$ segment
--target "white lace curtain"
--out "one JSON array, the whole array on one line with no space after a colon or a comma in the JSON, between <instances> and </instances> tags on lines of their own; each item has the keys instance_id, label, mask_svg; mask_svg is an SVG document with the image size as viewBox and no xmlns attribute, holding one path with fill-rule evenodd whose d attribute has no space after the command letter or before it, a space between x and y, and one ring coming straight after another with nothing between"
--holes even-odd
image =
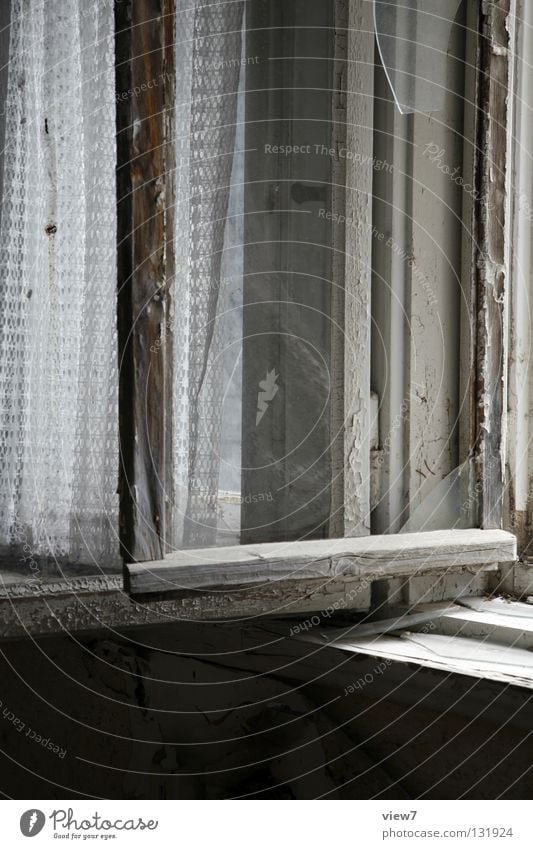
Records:
<instances>
[{"instance_id":1,"label":"white lace curtain","mask_svg":"<svg viewBox=\"0 0 533 849\"><path fill-rule=\"evenodd\" d=\"M116 489L118 469L116 337L116 249L114 39L113 4L105 0L12 0L4 152L4 175L0 240L0 544L23 549L34 557L51 556L106 565L118 558Z\"/></svg>"},{"instance_id":2,"label":"white lace curtain","mask_svg":"<svg viewBox=\"0 0 533 849\"><path fill-rule=\"evenodd\" d=\"M116 362L116 150L113 3L108 0L12 0L5 131L2 212L0 231L0 545L5 552L23 548L34 556L105 565L117 561L118 381ZM178 0L176 37L177 73L176 127L178 136L176 229L177 273L174 287L175 385L175 540L180 547L213 543L216 535L221 413L223 390L221 349L224 343L224 304L220 285L233 166L242 39L243 1Z\"/></svg>"},{"instance_id":3,"label":"white lace curtain","mask_svg":"<svg viewBox=\"0 0 533 849\"><path fill-rule=\"evenodd\" d=\"M177 67L177 192L176 227L177 272L173 295L175 304L174 337L175 361L175 541L182 548L216 543L222 416L224 393L224 352L235 340L229 338L237 323L230 318L228 287L220 284L225 268L238 266L239 258L231 255L242 251L242 244L232 244L228 232L234 232L235 209L230 210L231 198L243 189L235 175L236 160L242 164L242 151L235 155L236 141L242 146L243 124L237 108L243 104L238 90L243 64L242 50L243 1L215 2L211 0L178 0L176 49Z\"/></svg>"}]
</instances>

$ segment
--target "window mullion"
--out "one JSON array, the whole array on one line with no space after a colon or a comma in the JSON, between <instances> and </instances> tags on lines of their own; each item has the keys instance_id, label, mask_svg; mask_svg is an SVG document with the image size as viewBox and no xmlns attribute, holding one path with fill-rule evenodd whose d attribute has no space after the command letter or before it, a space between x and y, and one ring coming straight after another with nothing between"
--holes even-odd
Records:
<instances>
[{"instance_id":1,"label":"window mullion","mask_svg":"<svg viewBox=\"0 0 533 849\"><path fill-rule=\"evenodd\" d=\"M173 223L175 166L173 141L175 0L117 0L115 7L116 43L118 274L120 473L120 530L123 556L126 561L149 560L165 555L169 533L172 480L171 444L172 370L172 337L170 289L174 273Z\"/></svg>"},{"instance_id":2,"label":"window mullion","mask_svg":"<svg viewBox=\"0 0 533 849\"><path fill-rule=\"evenodd\" d=\"M475 268L477 340L476 390L478 480L481 491L481 506L480 525L484 528L502 527L504 494L506 398L507 317L508 237L508 170L506 166L508 151L508 111L511 99L508 95L511 59L509 23L514 0L496 0L482 10L479 64L477 174L475 242L476 248Z\"/></svg>"}]
</instances>

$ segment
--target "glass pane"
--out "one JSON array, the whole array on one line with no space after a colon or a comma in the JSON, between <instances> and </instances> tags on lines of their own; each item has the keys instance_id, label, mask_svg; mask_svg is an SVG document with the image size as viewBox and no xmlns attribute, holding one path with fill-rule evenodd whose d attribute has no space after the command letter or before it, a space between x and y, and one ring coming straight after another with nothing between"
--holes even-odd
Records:
<instances>
[{"instance_id":1,"label":"glass pane","mask_svg":"<svg viewBox=\"0 0 533 849\"><path fill-rule=\"evenodd\" d=\"M177 272L174 288L175 406L175 544L181 548L327 535L330 500L329 448L331 219L325 216L331 181L333 30L330 4L256 0L252 3L181 4L177 12L177 86L178 189L176 222Z\"/></svg>"},{"instance_id":2,"label":"glass pane","mask_svg":"<svg viewBox=\"0 0 533 849\"><path fill-rule=\"evenodd\" d=\"M397 106L402 114L417 112L429 112L442 110L445 104L448 81L450 36L454 22L461 0L374 0L375 27L380 56Z\"/></svg>"}]
</instances>

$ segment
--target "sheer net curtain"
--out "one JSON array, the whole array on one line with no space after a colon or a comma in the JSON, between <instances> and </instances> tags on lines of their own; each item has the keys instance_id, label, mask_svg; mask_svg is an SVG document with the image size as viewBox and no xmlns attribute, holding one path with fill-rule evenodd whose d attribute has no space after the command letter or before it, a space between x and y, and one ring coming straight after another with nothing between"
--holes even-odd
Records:
<instances>
[{"instance_id":1,"label":"sheer net curtain","mask_svg":"<svg viewBox=\"0 0 533 849\"><path fill-rule=\"evenodd\" d=\"M27 547L33 555L106 565L118 561L116 488L118 469L116 334L114 32L113 3L100 0L12 0L4 162L3 210L0 235L0 390L1 406L0 475L0 542L4 547Z\"/></svg>"},{"instance_id":2,"label":"sheer net curtain","mask_svg":"<svg viewBox=\"0 0 533 849\"><path fill-rule=\"evenodd\" d=\"M238 383L242 330L240 306L242 299L243 92L243 1L178 0L176 48L177 70L177 186L176 231L177 271L173 295L175 315L173 322L175 361L174 445L175 468L175 545L186 548L236 540L221 536L219 493L227 479L240 491L239 447L240 426ZM229 463L227 434L233 430L234 442ZM230 426L224 420L228 413L232 416Z\"/></svg>"}]
</instances>

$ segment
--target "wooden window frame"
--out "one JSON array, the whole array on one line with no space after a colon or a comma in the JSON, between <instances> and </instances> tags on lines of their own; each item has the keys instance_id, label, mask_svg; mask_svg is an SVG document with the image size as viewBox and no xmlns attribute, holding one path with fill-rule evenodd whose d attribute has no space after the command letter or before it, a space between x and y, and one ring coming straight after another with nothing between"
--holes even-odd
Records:
<instances>
[{"instance_id":1,"label":"wooden window frame","mask_svg":"<svg viewBox=\"0 0 533 849\"><path fill-rule=\"evenodd\" d=\"M516 0L481 1L476 62L476 201L472 209L474 241L471 312L477 326L469 357L474 375L467 441L474 451L481 498L479 529L431 534L368 536L370 504L370 274L371 242L353 227L344 234L346 265L336 273L345 274L346 322L359 329L348 347L336 353L336 362L344 362L342 409L347 425L344 443L344 538L302 543L285 543L169 554L168 538L172 489L172 350L170 286L175 266L173 232L174 178L174 141L172 136L175 0L115 0L116 22L118 261L118 313L120 381L120 535L125 568L125 589L141 599L127 598L121 577L72 578L39 587L5 586L0 593L0 636L17 632L50 633L65 616L82 629L159 622L177 618L218 618L314 611L336 598L341 606L368 610L375 584L402 578L491 571L516 561L516 543L505 506L509 243L509 160L513 30L506 25L514 17ZM355 98L352 93L367 89L375 55L371 3L336 0L339 21L347 21L347 40L337 33L341 59L336 65L333 127L341 135L344 116L347 146L367 147L372 125L372 98ZM351 202L350 215L366 218L371 212L372 170L346 163L345 189L339 190L337 202ZM151 79L160 81L138 97L130 94ZM20 614L13 619L13 599ZM249 586L242 597L234 590ZM42 603L36 616L36 595Z\"/></svg>"},{"instance_id":2,"label":"wooden window frame","mask_svg":"<svg viewBox=\"0 0 533 849\"><path fill-rule=\"evenodd\" d=\"M172 492L171 427L172 334L169 330L170 288L175 263L172 230L174 183L172 124L170 118L175 88L172 80L174 0L117 0L118 265L119 305L121 469L121 536L125 560L153 560L164 555L169 521L168 506ZM511 80L510 38L506 22L513 19L512 0L500 0L487 6L480 2L475 115L476 160L473 165L477 201L472 206L472 279L469 315L475 317L475 330L464 370L468 376L471 407L465 438L471 451L476 451L477 477L481 487L480 528L501 528L504 523L507 308L509 249L508 169L509 125L508 84ZM351 226L344 233L345 266L335 273L345 279L345 325L354 328L342 352L335 352L337 365L343 364L341 409L336 413L346 421L344 440L344 526L337 535L357 536L369 533L370 495L370 322L372 235ZM334 134L338 141L344 125L347 148L372 151L373 108L372 104L374 49L372 3L351 3L345 63L338 62ZM372 164L370 155L366 166L349 159L344 168L345 189L338 204L347 203L352 220L371 220ZM143 96L120 99L120 95L151 79L164 80ZM338 0L338 15L346 20L346 2Z\"/></svg>"},{"instance_id":3,"label":"wooden window frame","mask_svg":"<svg viewBox=\"0 0 533 849\"><path fill-rule=\"evenodd\" d=\"M119 484L119 526L123 560L152 560L165 555L170 524L169 513L172 491L172 334L169 330L171 311L171 286L175 268L174 235L175 171L173 125L175 94L175 0L115 0L115 19L117 112L117 239L120 467Z\"/></svg>"},{"instance_id":4,"label":"wooden window frame","mask_svg":"<svg viewBox=\"0 0 533 849\"><path fill-rule=\"evenodd\" d=\"M166 331L171 308L169 286L173 271L172 204L174 186L169 114L175 91L171 77L174 0L117 1L117 89L124 92L152 77L165 82L144 97L118 99L119 179L119 326L121 333L122 524L124 544L133 560L154 559L163 552L164 492L172 492L168 455L171 412L170 397L172 334ZM480 528L503 526L503 436L505 428L506 281L509 258L508 170L500 164L506 161L509 143L507 83L511 78L509 52L511 35L505 22L513 16L510 0L500 0L487 6L480 2L475 116L476 160L473 164L477 200L471 209L473 241L470 315L477 319L465 372L476 375L470 392L472 407L468 441L471 449L477 447L478 480L483 482ZM345 279L346 325L355 328L343 352L343 413L347 426L345 430L344 536L369 533L370 334L369 329L371 234L350 226L344 233L346 264L337 274ZM336 75L339 91L335 98L337 122L333 126L337 139L345 126L345 144L350 149L371 150L372 104L374 49L372 3L351 3L345 63L339 62ZM371 220L372 167L349 159L345 166L345 191L339 204L347 203L353 220ZM337 13L346 20L346 2L340 0ZM153 492L149 479L157 477L164 482ZM140 126L140 133L133 142L133 126ZM163 184L165 204L158 207ZM155 342L158 355L148 355ZM142 61L135 59L136 51L142 51ZM153 21L149 29L141 24L146 20ZM145 143L153 146L139 154Z\"/></svg>"},{"instance_id":5,"label":"wooden window frame","mask_svg":"<svg viewBox=\"0 0 533 849\"><path fill-rule=\"evenodd\" d=\"M479 3L479 37L476 48L475 163L476 202L472 206L473 253L472 258L471 315L477 319L469 356L475 378L471 386L470 450L475 451L477 474L481 492L479 526L484 530L504 527L504 468L506 331L506 269L508 265L508 174L505 166L509 141L507 92L511 79L509 58L510 38L507 22L513 11L512 0L499 0L490 4ZM371 235L358 228L345 229L345 297L345 323L355 329L344 350L343 409L345 422L344 533L347 537L369 534L370 494L370 341ZM333 130L338 132L345 114L347 148L370 150L373 121L372 86L374 47L372 3L337 3L338 20L348 17L348 38L344 48L347 61L336 66L339 91L335 101L340 118ZM124 544L132 561L146 560L146 570L155 573L174 560L184 561L181 552L163 558L146 538L161 539L160 521L164 511L161 499L146 486L151 474L146 463L149 433L136 442L138 456L125 475L122 490L124 516L137 516L137 522L128 521ZM171 348L170 334L165 334L164 307L153 321L136 321L131 312L131 294L123 306L132 364L137 362L136 351L144 353L145 362L136 364L141 384L150 370L155 394L167 381L168 357L146 358L146 339L159 339L165 348ZM372 193L372 165L370 156L367 167L349 161L346 167L344 196L353 220L370 220ZM172 2L145 0L132 12L132 31L145 15L165 12L171 18ZM146 119L135 101L130 101L131 114L122 117L127 126ZM142 307L153 294L145 291L142 276L132 279L140 290L134 297ZM152 34L156 58L163 64L165 52L160 46L166 36ZM189 552L191 567L197 570L198 587L204 583L199 558ZM168 435L170 411L166 408L156 427ZM228 564L225 549L212 549L209 559ZM149 138L160 138L162 123L158 112ZM165 453L160 451L159 481L168 481L168 471L164 469ZM144 567L126 567L130 588L133 573L138 576ZM123 398L129 393L132 365L121 382L126 384ZM169 238L160 233L161 244L169 253ZM129 213L120 232L131 232ZM124 442L131 454L132 436L130 432ZM285 543L285 549L297 551L298 544ZM170 204L172 181L164 195ZM143 255L136 255L137 267L144 265ZM131 418L140 420L138 405ZM148 395L147 410L154 408ZM166 103L171 103L172 85ZM154 250L151 242L144 247Z\"/></svg>"},{"instance_id":6,"label":"wooden window frame","mask_svg":"<svg viewBox=\"0 0 533 849\"><path fill-rule=\"evenodd\" d=\"M532 223L533 169L530 149L531 127L531 103L529 97L533 83L533 50L531 40L531 28L533 24L533 9L525 0L517 0L515 8L514 64L511 68L516 80L509 106L511 138L508 159L508 167L511 185L509 211L512 228L510 243L512 247L509 269L510 289L507 301L509 326L507 368L508 400L508 446L505 471L508 484L508 496L505 500L505 525L517 535L520 556L526 565L531 563L533 552L533 489L531 481L533 466L533 453L530 410L533 387L533 374L529 355L533 340L531 325L531 301L533 292L530 272L533 255Z\"/></svg>"}]
</instances>

